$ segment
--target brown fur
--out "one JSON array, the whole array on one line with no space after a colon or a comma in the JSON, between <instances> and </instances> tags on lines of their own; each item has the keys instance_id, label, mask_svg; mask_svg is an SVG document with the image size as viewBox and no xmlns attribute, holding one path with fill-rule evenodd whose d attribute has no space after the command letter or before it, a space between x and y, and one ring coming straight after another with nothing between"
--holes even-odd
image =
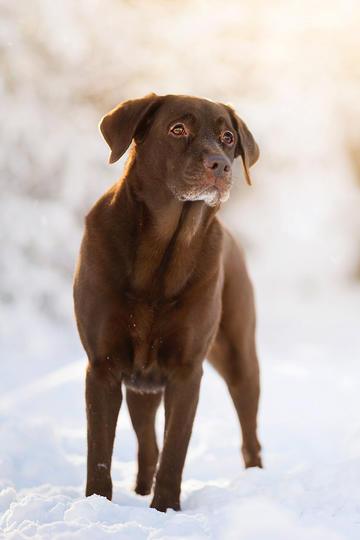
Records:
<instances>
[{"instance_id":1,"label":"brown fur","mask_svg":"<svg viewBox=\"0 0 360 540\"><path fill-rule=\"evenodd\" d=\"M260 447L256 433L256 421L259 391L259 373L255 342L255 313L252 287L247 272L243 255L228 231L218 221L215 213L231 187L231 162L241 155L246 177L250 183L248 168L258 159L258 148L246 126L230 107L202 99L185 96L151 96L123 103L103 118L100 128L111 149L110 162L116 161L135 140L123 177L94 206L88 215L74 282L75 311L79 333L89 361L86 379L86 394L88 429L88 474L86 495L97 494L112 498L111 461L117 418L122 399L122 384L126 385L126 397L131 418L139 443L136 493L149 494L156 471L156 478L151 506L161 511L171 508L179 511L181 477L198 400L203 361L206 357L225 379L241 423L243 438L242 450L246 467L261 466ZM165 428L163 449L159 463L154 425L156 411L163 395L165 406Z\"/></svg>"}]
</instances>

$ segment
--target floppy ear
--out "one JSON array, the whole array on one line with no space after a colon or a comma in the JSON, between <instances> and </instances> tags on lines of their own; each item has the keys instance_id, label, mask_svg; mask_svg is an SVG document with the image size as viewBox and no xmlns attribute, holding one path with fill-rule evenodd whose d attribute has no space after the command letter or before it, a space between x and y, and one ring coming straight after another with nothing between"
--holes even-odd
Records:
<instances>
[{"instance_id":1,"label":"floppy ear","mask_svg":"<svg viewBox=\"0 0 360 540\"><path fill-rule=\"evenodd\" d=\"M246 180L249 186L251 185L251 181L248 169L258 160L260 151L257 144L255 141L253 136L241 118L237 116L234 110L229 106L234 126L238 135L238 142L235 151L235 158L241 155Z\"/></svg>"},{"instance_id":2,"label":"floppy ear","mask_svg":"<svg viewBox=\"0 0 360 540\"><path fill-rule=\"evenodd\" d=\"M129 100L122 103L103 117L99 124L99 127L104 138L111 150L109 159L109 163L114 163L125 153L135 135L138 128L160 97L153 93L142 98L133 100Z\"/></svg>"}]
</instances>

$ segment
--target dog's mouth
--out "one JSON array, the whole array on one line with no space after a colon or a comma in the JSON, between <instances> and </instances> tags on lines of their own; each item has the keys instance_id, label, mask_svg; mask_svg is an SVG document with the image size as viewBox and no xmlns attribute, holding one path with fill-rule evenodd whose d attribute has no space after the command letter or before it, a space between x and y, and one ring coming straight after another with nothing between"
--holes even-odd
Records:
<instances>
[{"instance_id":1,"label":"dog's mouth","mask_svg":"<svg viewBox=\"0 0 360 540\"><path fill-rule=\"evenodd\" d=\"M228 200L232 183L232 177L231 170L223 175L216 175L209 172L205 172L203 168L196 170L193 169L185 171L182 176L168 186L176 198L182 202L191 201L203 201L206 205L214 207Z\"/></svg>"},{"instance_id":2,"label":"dog's mouth","mask_svg":"<svg viewBox=\"0 0 360 540\"><path fill-rule=\"evenodd\" d=\"M231 182L217 182L207 183L204 182L200 185L193 185L184 190L179 191L175 190L176 197L181 201L202 201L209 206L215 206L228 200L230 194Z\"/></svg>"}]
</instances>

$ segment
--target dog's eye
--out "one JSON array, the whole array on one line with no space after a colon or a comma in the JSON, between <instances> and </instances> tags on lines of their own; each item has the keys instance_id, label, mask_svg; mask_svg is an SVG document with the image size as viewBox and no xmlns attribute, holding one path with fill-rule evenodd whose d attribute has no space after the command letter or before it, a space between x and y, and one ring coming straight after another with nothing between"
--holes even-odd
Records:
<instances>
[{"instance_id":1,"label":"dog's eye","mask_svg":"<svg viewBox=\"0 0 360 540\"><path fill-rule=\"evenodd\" d=\"M185 126L183 124L177 123L179 124L175 124L170 130L171 133L176 136L181 136L186 134Z\"/></svg>"},{"instance_id":2,"label":"dog's eye","mask_svg":"<svg viewBox=\"0 0 360 540\"><path fill-rule=\"evenodd\" d=\"M222 142L229 145L233 143L234 141L234 136L230 131L226 131L222 133L221 138Z\"/></svg>"}]
</instances>

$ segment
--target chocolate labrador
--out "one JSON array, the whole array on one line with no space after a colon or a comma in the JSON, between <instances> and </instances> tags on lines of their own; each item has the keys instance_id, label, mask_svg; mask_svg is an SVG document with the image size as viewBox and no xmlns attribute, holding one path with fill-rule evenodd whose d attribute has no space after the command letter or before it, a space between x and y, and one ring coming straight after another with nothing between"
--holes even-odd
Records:
<instances>
[{"instance_id":1,"label":"chocolate labrador","mask_svg":"<svg viewBox=\"0 0 360 540\"><path fill-rule=\"evenodd\" d=\"M162 512L170 508L179 510L182 473L198 401L203 362L206 357L226 381L240 421L243 436L242 451L246 467L261 466L260 449L256 429L259 389L259 372L255 342L255 314L253 294L242 251L216 217L220 204L228 199L232 183L231 166L234 158L241 156L246 180L250 183L248 168L258 160L259 150L248 128L231 107L205 99L176 95L159 96L152 94L140 99L130 100L121 104L102 119L100 129L111 150L110 163L117 161L134 141L122 178L101 197L88 214L75 277L74 289L75 311L79 333L89 361L86 378L86 396L88 431L87 483L86 495L98 494L112 499L111 461L117 419L122 400L122 383L126 388L126 398L131 419L138 441L138 471L135 492L144 495L150 493L155 475L154 492L151 506ZM163 448L159 462L154 422L163 395L165 410L165 427ZM216 396L212 412L216 414Z\"/></svg>"}]
</instances>

